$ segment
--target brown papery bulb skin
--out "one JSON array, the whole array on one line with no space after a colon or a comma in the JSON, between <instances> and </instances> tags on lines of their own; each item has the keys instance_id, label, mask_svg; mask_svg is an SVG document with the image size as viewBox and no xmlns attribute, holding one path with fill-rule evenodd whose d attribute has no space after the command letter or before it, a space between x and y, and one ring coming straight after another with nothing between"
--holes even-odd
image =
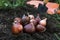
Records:
<instances>
[{"instance_id":1,"label":"brown papery bulb skin","mask_svg":"<svg viewBox=\"0 0 60 40\"><path fill-rule=\"evenodd\" d=\"M36 30L39 32L45 32L46 30L47 29L43 26L39 24L36 26Z\"/></svg>"},{"instance_id":2,"label":"brown papery bulb skin","mask_svg":"<svg viewBox=\"0 0 60 40\"><path fill-rule=\"evenodd\" d=\"M29 23L30 21L29 17L24 14L22 18L22 25L25 25Z\"/></svg>"},{"instance_id":3,"label":"brown papery bulb skin","mask_svg":"<svg viewBox=\"0 0 60 40\"><path fill-rule=\"evenodd\" d=\"M46 26L46 24L47 18L44 19L39 22L40 25Z\"/></svg>"},{"instance_id":4,"label":"brown papery bulb skin","mask_svg":"<svg viewBox=\"0 0 60 40\"><path fill-rule=\"evenodd\" d=\"M29 19L34 19L34 16L32 15L27 16L31 18Z\"/></svg>"},{"instance_id":5,"label":"brown papery bulb skin","mask_svg":"<svg viewBox=\"0 0 60 40\"><path fill-rule=\"evenodd\" d=\"M25 32L30 33L31 33L35 32L35 28L33 24L34 23L29 23L31 24L28 24L25 26L24 27Z\"/></svg>"},{"instance_id":6,"label":"brown papery bulb skin","mask_svg":"<svg viewBox=\"0 0 60 40\"><path fill-rule=\"evenodd\" d=\"M27 14L30 19L34 19L34 15L30 15L28 12Z\"/></svg>"},{"instance_id":7,"label":"brown papery bulb skin","mask_svg":"<svg viewBox=\"0 0 60 40\"><path fill-rule=\"evenodd\" d=\"M13 35L14 34L18 34L23 31L23 26L19 23L13 23L12 30Z\"/></svg>"}]
</instances>

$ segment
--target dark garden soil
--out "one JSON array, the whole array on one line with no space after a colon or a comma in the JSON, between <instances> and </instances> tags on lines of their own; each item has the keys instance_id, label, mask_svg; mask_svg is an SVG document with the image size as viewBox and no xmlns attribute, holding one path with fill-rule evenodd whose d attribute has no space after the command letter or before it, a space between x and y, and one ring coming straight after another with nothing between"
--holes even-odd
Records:
<instances>
[{"instance_id":1,"label":"dark garden soil","mask_svg":"<svg viewBox=\"0 0 60 40\"><path fill-rule=\"evenodd\" d=\"M37 10L32 7L28 6L26 7L19 7L15 9L0 9L0 40L58 40L54 34L55 33L57 33L60 37L59 31L60 33L60 28L56 27L55 23L56 25L56 20L55 20L51 17L50 19L48 16L47 24L46 28L48 29L44 32L43 33L37 32L30 34L23 32L16 36L12 34L11 29L13 21L14 18L17 17L22 17L22 15L27 13L28 11L31 15L32 13L35 17L37 14ZM45 12L45 14L46 14L46 13ZM42 17L41 16L41 18L42 18Z\"/></svg>"}]
</instances>

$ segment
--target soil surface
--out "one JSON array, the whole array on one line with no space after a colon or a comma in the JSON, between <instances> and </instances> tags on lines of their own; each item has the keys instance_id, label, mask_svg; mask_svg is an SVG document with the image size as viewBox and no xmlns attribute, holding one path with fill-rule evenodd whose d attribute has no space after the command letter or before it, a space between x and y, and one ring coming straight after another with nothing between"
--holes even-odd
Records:
<instances>
[{"instance_id":1,"label":"soil surface","mask_svg":"<svg viewBox=\"0 0 60 40\"><path fill-rule=\"evenodd\" d=\"M0 9L0 40L58 40L54 34L55 33L57 33L60 37L60 28L56 27L55 23L56 25L56 21L51 17L50 18L48 17L46 28L48 29L44 32L43 33L37 32L30 34L23 32L22 32L18 35L17 36L12 34L11 30L13 19L16 17L22 17L22 15L27 13L28 11L31 15L32 13L36 18L37 13L38 13L36 9L34 8L32 7L34 6L28 6L24 7L18 7L15 9ZM43 16L46 17L46 16L47 15ZM42 15L41 18L43 18ZM45 14L46 14L46 13L45 12Z\"/></svg>"}]
</instances>

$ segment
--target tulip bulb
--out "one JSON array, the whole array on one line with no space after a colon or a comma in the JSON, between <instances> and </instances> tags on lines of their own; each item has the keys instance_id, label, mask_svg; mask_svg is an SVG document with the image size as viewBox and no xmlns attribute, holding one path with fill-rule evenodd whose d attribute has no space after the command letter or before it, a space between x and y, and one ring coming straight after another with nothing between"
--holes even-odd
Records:
<instances>
[{"instance_id":1,"label":"tulip bulb","mask_svg":"<svg viewBox=\"0 0 60 40\"><path fill-rule=\"evenodd\" d=\"M34 16L33 15L29 15L30 19L34 19Z\"/></svg>"},{"instance_id":2,"label":"tulip bulb","mask_svg":"<svg viewBox=\"0 0 60 40\"><path fill-rule=\"evenodd\" d=\"M31 23L35 24L33 25L36 26L37 25L37 21L35 19L31 19L30 22Z\"/></svg>"},{"instance_id":3,"label":"tulip bulb","mask_svg":"<svg viewBox=\"0 0 60 40\"><path fill-rule=\"evenodd\" d=\"M39 24L36 26L36 30L39 32L43 32L46 31L46 28L43 26Z\"/></svg>"},{"instance_id":4,"label":"tulip bulb","mask_svg":"<svg viewBox=\"0 0 60 40\"><path fill-rule=\"evenodd\" d=\"M29 18L32 19L34 19L34 16L29 14L30 13L27 13Z\"/></svg>"},{"instance_id":5,"label":"tulip bulb","mask_svg":"<svg viewBox=\"0 0 60 40\"><path fill-rule=\"evenodd\" d=\"M12 33L17 34L18 34L23 30L23 26L17 21L14 21L13 24L12 29Z\"/></svg>"},{"instance_id":6,"label":"tulip bulb","mask_svg":"<svg viewBox=\"0 0 60 40\"><path fill-rule=\"evenodd\" d=\"M27 33L31 33L35 32L35 28L33 23L29 23L31 24L26 24L28 25L24 26L24 28Z\"/></svg>"},{"instance_id":7,"label":"tulip bulb","mask_svg":"<svg viewBox=\"0 0 60 40\"><path fill-rule=\"evenodd\" d=\"M35 20L37 21L38 24L40 20L41 20L39 16L39 14L37 14L37 16Z\"/></svg>"},{"instance_id":8,"label":"tulip bulb","mask_svg":"<svg viewBox=\"0 0 60 40\"><path fill-rule=\"evenodd\" d=\"M29 17L24 14L22 18L22 25L24 25L28 24L30 20Z\"/></svg>"},{"instance_id":9,"label":"tulip bulb","mask_svg":"<svg viewBox=\"0 0 60 40\"><path fill-rule=\"evenodd\" d=\"M46 18L42 20L38 23L44 26L46 26L46 22L47 18Z\"/></svg>"}]
</instances>

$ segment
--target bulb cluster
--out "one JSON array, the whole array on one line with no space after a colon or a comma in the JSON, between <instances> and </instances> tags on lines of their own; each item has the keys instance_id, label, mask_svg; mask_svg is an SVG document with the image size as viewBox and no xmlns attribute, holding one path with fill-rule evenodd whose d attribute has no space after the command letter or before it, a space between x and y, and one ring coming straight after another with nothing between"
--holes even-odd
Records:
<instances>
[{"instance_id":1,"label":"bulb cluster","mask_svg":"<svg viewBox=\"0 0 60 40\"><path fill-rule=\"evenodd\" d=\"M47 18L45 18L41 20L39 16L39 13L35 19L34 15L29 15L29 13L27 17L25 14L24 14L22 18L16 17L14 20L12 27L12 33L17 34L18 34L24 30L24 31L28 33L32 33L36 31L40 32L44 32L46 30L46 26L45 28L46 25L46 22Z\"/></svg>"}]
</instances>

